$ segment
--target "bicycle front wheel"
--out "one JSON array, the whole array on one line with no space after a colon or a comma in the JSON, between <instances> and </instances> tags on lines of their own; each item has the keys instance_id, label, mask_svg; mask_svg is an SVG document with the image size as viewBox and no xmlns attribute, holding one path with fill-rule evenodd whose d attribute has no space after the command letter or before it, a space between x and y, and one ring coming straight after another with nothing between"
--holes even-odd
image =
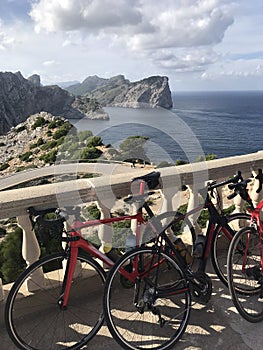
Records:
<instances>
[{"instance_id":1,"label":"bicycle front wheel","mask_svg":"<svg viewBox=\"0 0 263 350\"><path fill-rule=\"evenodd\" d=\"M231 242L227 261L228 281L229 288L232 299L235 306L241 316L248 321L254 323L259 322L263 320L263 287L262 256L262 248L263 240L255 229L249 227L245 227L239 231Z\"/></svg>"},{"instance_id":2,"label":"bicycle front wheel","mask_svg":"<svg viewBox=\"0 0 263 350\"><path fill-rule=\"evenodd\" d=\"M215 230L212 241L211 248L211 261L214 269L217 275L222 282L228 287L227 264L227 257L230 244L232 239L239 230L241 226L242 227L248 226L251 218L249 214L243 213L237 213L225 217L227 226L222 226L218 225Z\"/></svg>"},{"instance_id":3,"label":"bicycle front wheel","mask_svg":"<svg viewBox=\"0 0 263 350\"><path fill-rule=\"evenodd\" d=\"M60 252L43 258L33 264L25 270L14 284L8 296L5 309L5 320L8 333L11 338L18 348L29 350L47 350L78 349L88 342L98 331L102 325L103 321L102 304L102 297L105 279L105 273L101 266L90 257L79 254L70 293L68 305L66 309L62 309L59 304L61 296L68 257L65 252Z\"/></svg>"},{"instance_id":4,"label":"bicycle front wheel","mask_svg":"<svg viewBox=\"0 0 263 350\"><path fill-rule=\"evenodd\" d=\"M125 349L170 349L179 339L183 334L188 323L190 312L191 300L191 296L187 280L184 274L172 256L164 251L159 252L154 248L141 247L133 250L125 254L114 266L109 273L105 284L104 303L104 314L109 330L116 341ZM120 268L130 272L134 279L134 283L123 285L120 280Z\"/></svg>"}]
</instances>

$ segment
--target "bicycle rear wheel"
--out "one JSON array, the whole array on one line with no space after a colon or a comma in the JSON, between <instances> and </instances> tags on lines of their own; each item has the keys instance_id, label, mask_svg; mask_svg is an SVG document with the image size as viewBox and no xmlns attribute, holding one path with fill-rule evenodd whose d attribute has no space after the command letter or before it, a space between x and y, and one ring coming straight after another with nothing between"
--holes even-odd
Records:
<instances>
[{"instance_id":1,"label":"bicycle rear wheel","mask_svg":"<svg viewBox=\"0 0 263 350\"><path fill-rule=\"evenodd\" d=\"M188 284L184 274L172 256L164 252L157 252L156 248L141 247L133 250L125 254L114 266L110 271L105 284L104 303L104 314L109 330L116 341L125 349L170 349L180 338L183 334L188 323L190 313L191 301L191 296ZM119 269L122 268L132 272L131 263L134 269L138 265L135 281L125 287L121 284Z\"/></svg>"},{"instance_id":2,"label":"bicycle rear wheel","mask_svg":"<svg viewBox=\"0 0 263 350\"><path fill-rule=\"evenodd\" d=\"M227 266L229 282L228 283L231 296L234 304L240 315L248 321L255 323L263 320L263 276L261 260L262 258L262 240L256 230L250 227L245 227L238 232L231 242L228 257Z\"/></svg>"},{"instance_id":3,"label":"bicycle rear wheel","mask_svg":"<svg viewBox=\"0 0 263 350\"><path fill-rule=\"evenodd\" d=\"M231 241L235 234L239 231L240 227L244 227L249 225L250 219L250 215L245 213L237 213L225 217L230 228L230 230L222 226L218 225L215 230L212 241L211 248L211 261L214 269L217 275L222 282L228 287L227 264L227 257L229 248Z\"/></svg>"},{"instance_id":4,"label":"bicycle rear wheel","mask_svg":"<svg viewBox=\"0 0 263 350\"><path fill-rule=\"evenodd\" d=\"M60 252L43 258L34 263L23 272L11 289L6 302L5 313L5 317L6 327L9 335L18 348L29 350L47 350L78 349L88 342L98 331L103 323L103 317L102 296L105 279L105 273L101 266L91 258L85 255L79 254L70 293L68 305L66 309L62 309L59 305L61 294L63 281L65 274L65 266L69 256L64 252Z\"/></svg>"}]
</instances>

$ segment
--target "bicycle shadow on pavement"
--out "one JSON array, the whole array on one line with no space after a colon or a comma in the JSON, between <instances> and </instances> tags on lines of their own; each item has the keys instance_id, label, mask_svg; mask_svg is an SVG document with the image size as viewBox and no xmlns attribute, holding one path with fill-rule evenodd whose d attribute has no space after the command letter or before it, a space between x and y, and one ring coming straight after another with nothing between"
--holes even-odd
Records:
<instances>
[{"instance_id":1,"label":"bicycle shadow on pavement","mask_svg":"<svg viewBox=\"0 0 263 350\"><path fill-rule=\"evenodd\" d=\"M214 272L208 273L212 280L213 288L211 299L207 304L203 305L196 302L192 302L192 308L189 323L183 336L173 348L179 350L210 350L211 346L215 350L220 350L224 349L231 350L256 350L261 348L263 340L262 327L262 323L252 324L243 319L238 313L232 302L227 288L218 278ZM94 339L90 341L84 349L95 350L103 349L107 350L111 349L118 350L122 349L112 338L105 324Z\"/></svg>"}]
</instances>

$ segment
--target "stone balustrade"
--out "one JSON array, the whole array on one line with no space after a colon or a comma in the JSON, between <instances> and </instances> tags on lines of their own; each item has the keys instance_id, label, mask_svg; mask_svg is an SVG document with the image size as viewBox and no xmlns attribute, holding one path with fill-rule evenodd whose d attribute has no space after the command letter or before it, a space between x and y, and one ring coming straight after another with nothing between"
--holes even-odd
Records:
<instances>
[{"instance_id":1,"label":"stone balustrade","mask_svg":"<svg viewBox=\"0 0 263 350\"><path fill-rule=\"evenodd\" d=\"M82 179L37 186L1 191L0 192L0 219L16 217L18 224L23 230L23 238L22 255L27 264L30 264L39 258L40 254L39 246L27 214L27 208L33 206L37 208L58 207L81 205L93 201L97 201L99 209L104 217L108 216L117 199L123 197L132 192L131 185L132 172L96 177L90 179ZM159 213L170 210L176 210L182 202L183 196L181 189L183 185L187 186L189 193L188 210L195 208L199 200L198 191L203 188L208 180L213 180L222 181L232 176L240 169L244 178L250 177L253 172L256 173L259 168L263 168L263 150L255 153L239 156L213 160L208 162L203 162L183 165L176 167L171 167L158 169L161 173L161 190L162 203L159 209ZM111 233L106 224L99 230L99 237L103 245L111 241ZM257 182L254 189L252 187L251 196L256 204L260 199L259 194L256 193ZM235 198L236 211L241 211L243 203L239 196ZM2 282L0 278L0 300L3 300L4 296ZM194 225L196 225L197 214L191 218ZM146 169L141 169L141 175L147 173Z\"/></svg>"}]
</instances>

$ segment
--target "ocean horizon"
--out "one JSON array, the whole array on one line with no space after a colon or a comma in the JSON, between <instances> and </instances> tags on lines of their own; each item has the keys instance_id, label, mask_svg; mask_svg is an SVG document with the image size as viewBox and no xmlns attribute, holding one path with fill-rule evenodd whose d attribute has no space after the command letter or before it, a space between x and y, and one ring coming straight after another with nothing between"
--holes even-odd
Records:
<instances>
[{"instance_id":1,"label":"ocean horizon","mask_svg":"<svg viewBox=\"0 0 263 350\"><path fill-rule=\"evenodd\" d=\"M214 154L219 158L234 156L256 152L263 149L262 135L263 131L263 91L181 91L172 93L173 105L172 110L158 109L139 109L112 107L104 108L110 116L110 120L93 120L83 119L78 121L70 120L80 130L91 130L94 135L100 135L104 143L118 147L119 143L129 136L141 135L149 137L146 147L148 156L152 162L156 164L165 161L173 163L179 159L192 162L202 155Z\"/></svg>"}]
</instances>

